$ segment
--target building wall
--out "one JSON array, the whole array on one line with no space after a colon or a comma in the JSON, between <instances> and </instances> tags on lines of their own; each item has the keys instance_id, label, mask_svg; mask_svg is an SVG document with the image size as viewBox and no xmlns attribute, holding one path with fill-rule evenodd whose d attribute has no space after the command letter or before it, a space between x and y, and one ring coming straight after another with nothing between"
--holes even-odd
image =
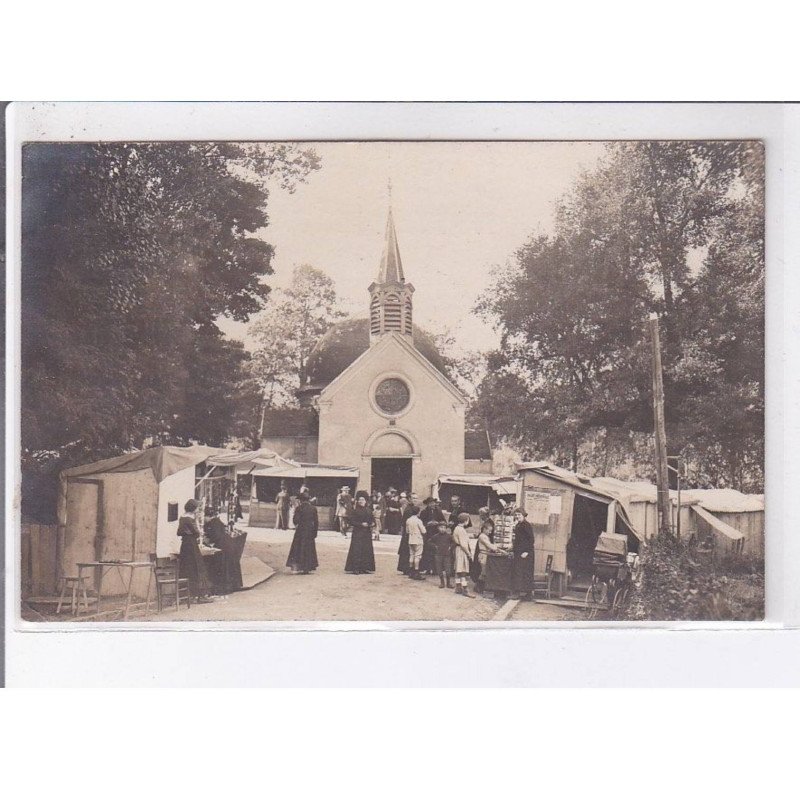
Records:
<instances>
[{"instance_id":1,"label":"building wall","mask_svg":"<svg viewBox=\"0 0 800 800\"><path fill-rule=\"evenodd\" d=\"M765 553L764 520L764 511L754 511L750 512L713 512L717 518L731 526L745 535L744 553L763 558Z\"/></svg>"},{"instance_id":2,"label":"building wall","mask_svg":"<svg viewBox=\"0 0 800 800\"><path fill-rule=\"evenodd\" d=\"M61 574L69 576L78 574L77 562L94 561L99 554L103 559L146 561L155 549L156 508L158 487L150 468L134 472L101 474L88 479L71 479L67 481L66 518ZM123 593L125 587L116 570L110 569L103 580L103 596ZM137 570L135 574L134 593L143 597L147 589L148 570ZM97 550L97 538L102 533L101 548ZM93 576L88 576L91 584Z\"/></svg>"},{"instance_id":3,"label":"building wall","mask_svg":"<svg viewBox=\"0 0 800 800\"><path fill-rule=\"evenodd\" d=\"M574 500L574 492L563 484L540 474L521 470L519 477L523 480L520 499L528 514L527 518L534 528L534 565L536 574L543 572L548 556L553 555L552 571L565 576L567 570L566 551L571 532ZM547 522L543 517L537 519L532 506L532 500L538 494L547 495L555 499L548 501ZM566 587L562 580L562 588Z\"/></svg>"},{"instance_id":4,"label":"building wall","mask_svg":"<svg viewBox=\"0 0 800 800\"><path fill-rule=\"evenodd\" d=\"M292 437L266 436L261 439L261 447L272 450L282 457L309 464L318 464L318 437Z\"/></svg>"},{"instance_id":5,"label":"building wall","mask_svg":"<svg viewBox=\"0 0 800 800\"><path fill-rule=\"evenodd\" d=\"M489 475L493 474L493 462L489 459L465 459L465 474L480 474Z\"/></svg>"},{"instance_id":6,"label":"building wall","mask_svg":"<svg viewBox=\"0 0 800 800\"><path fill-rule=\"evenodd\" d=\"M178 520L170 522L168 518L168 507L170 503L178 503L178 518L184 514L184 506L188 499L195 498L195 467L193 466L175 473L165 478L159 485L157 508L157 529L156 552L160 558L179 553L180 541L177 536Z\"/></svg>"},{"instance_id":7,"label":"building wall","mask_svg":"<svg viewBox=\"0 0 800 800\"><path fill-rule=\"evenodd\" d=\"M426 497L441 472L463 473L464 469L464 404L445 388L429 370L395 341L391 340L377 351L370 351L345 378L345 382L338 386L333 385L320 396L319 462L360 468L359 489L371 490L371 455L380 444L376 442L370 447L370 439L381 434L399 434L409 441L408 451L413 450L412 480L413 490ZM411 387L411 400L406 410L396 417L394 424L376 408L371 400L371 391L376 383L384 377L401 377Z\"/></svg>"}]
</instances>

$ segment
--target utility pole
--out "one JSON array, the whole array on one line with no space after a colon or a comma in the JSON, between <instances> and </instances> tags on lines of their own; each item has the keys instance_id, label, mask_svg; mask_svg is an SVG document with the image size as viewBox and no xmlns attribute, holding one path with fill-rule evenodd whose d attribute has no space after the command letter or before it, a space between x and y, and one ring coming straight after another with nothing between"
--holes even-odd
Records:
<instances>
[{"instance_id":1,"label":"utility pole","mask_svg":"<svg viewBox=\"0 0 800 800\"><path fill-rule=\"evenodd\" d=\"M669 485L667 461L667 452L664 409L664 394L658 317L656 313L651 313L648 322L651 343L655 442L657 485L659 520L658 535L671 535L671 506L669 494Z\"/></svg>"}]
</instances>

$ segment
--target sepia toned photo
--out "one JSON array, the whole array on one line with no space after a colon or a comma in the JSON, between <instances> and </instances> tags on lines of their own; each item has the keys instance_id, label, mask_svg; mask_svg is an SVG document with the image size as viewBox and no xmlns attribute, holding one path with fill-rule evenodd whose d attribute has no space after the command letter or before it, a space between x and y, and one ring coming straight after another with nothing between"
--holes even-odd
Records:
<instances>
[{"instance_id":1,"label":"sepia toned photo","mask_svg":"<svg viewBox=\"0 0 800 800\"><path fill-rule=\"evenodd\" d=\"M240 623L244 622L635 623L670 621L752 621L764 619L765 147L751 140L645 140L637 141L199 141L27 142L22 149L20 610L28 623Z\"/></svg>"}]
</instances>

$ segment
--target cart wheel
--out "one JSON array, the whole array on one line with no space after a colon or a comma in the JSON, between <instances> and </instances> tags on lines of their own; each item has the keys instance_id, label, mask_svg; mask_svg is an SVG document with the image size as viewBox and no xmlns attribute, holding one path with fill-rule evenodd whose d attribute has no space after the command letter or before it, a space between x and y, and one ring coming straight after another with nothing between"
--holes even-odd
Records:
<instances>
[{"instance_id":1,"label":"cart wheel","mask_svg":"<svg viewBox=\"0 0 800 800\"><path fill-rule=\"evenodd\" d=\"M587 590L585 602L585 607L587 619L595 619L601 607L606 606L608 592L606 582L594 582Z\"/></svg>"},{"instance_id":2,"label":"cart wheel","mask_svg":"<svg viewBox=\"0 0 800 800\"><path fill-rule=\"evenodd\" d=\"M628 587L624 587L617 590L614 595L611 612L612 614L612 619L616 619L626 604L628 596Z\"/></svg>"}]
</instances>

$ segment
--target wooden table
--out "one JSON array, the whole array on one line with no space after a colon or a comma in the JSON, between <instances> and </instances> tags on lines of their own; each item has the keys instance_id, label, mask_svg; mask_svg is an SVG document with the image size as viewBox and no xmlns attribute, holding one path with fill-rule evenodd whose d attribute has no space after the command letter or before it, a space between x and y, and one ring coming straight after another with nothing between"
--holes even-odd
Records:
<instances>
[{"instance_id":1,"label":"wooden table","mask_svg":"<svg viewBox=\"0 0 800 800\"><path fill-rule=\"evenodd\" d=\"M127 621L130 609L133 578L136 570L146 568L150 570L146 600L146 613L149 612L149 607L152 579L152 563L148 561L94 561L78 563L78 578L82 577L84 569L96 569L97 610L99 614L102 592L102 580L108 570L116 569L124 586L126 586L126 599L123 618ZM127 570L128 578L126 583L124 571Z\"/></svg>"}]
</instances>

